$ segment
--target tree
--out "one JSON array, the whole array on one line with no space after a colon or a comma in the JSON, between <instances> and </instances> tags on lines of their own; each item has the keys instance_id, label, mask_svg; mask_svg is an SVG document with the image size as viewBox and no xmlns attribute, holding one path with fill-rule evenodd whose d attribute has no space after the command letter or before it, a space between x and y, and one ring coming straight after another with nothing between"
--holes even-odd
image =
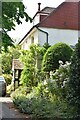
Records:
<instances>
[{"instance_id":1,"label":"tree","mask_svg":"<svg viewBox=\"0 0 80 120\"><path fill-rule=\"evenodd\" d=\"M29 19L31 23L31 19L25 11L25 7L23 3L21 2L2 2L2 32L1 30L2 36L2 44L1 42L2 45L5 49L6 52L8 46L12 46L14 44L12 40L7 33L9 31L11 31L11 29L15 30L16 22L18 24L22 24L22 23L21 19L25 18L25 20L27 23Z\"/></svg>"},{"instance_id":2,"label":"tree","mask_svg":"<svg viewBox=\"0 0 80 120\"><path fill-rule=\"evenodd\" d=\"M1 56L2 61L1 64L2 68L2 72L5 74L11 74L12 66L12 60L14 59L18 59L20 55L20 46L14 46L16 47L12 47L8 48L8 52L4 52L4 51L0 54Z\"/></svg>"},{"instance_id":3,"label":"tree","mask_svg":"<svg viewBox=\"0 0 80 120\"><path fill-rule=\"evenodd\" d=\"M42 70L48 72L52 71L58 68L59 66L59 60L63 61L64 64L66 61L69 61L72 54L72 50L73 52L72 48L67 45L68 44L62 43L58 43L54 45L50 47L49 47L43 58L42 65Z\"/></svg>"},{"instance_id":4,"label":"tree","mask_svg":"<svg viewBox=\"0 0 80 120\"><path fill-rule=\"evenodd\" d=\"M80 104L80 38L78 42L76 45L76 47L73 55L71 60L70 71L70 79L68 85L69 88L68 95L67 97L70 104L71 105L75 106L76 112L77 110L77 115L80 115L80 106L79 108Z\"/></svg>"}]
</instances>

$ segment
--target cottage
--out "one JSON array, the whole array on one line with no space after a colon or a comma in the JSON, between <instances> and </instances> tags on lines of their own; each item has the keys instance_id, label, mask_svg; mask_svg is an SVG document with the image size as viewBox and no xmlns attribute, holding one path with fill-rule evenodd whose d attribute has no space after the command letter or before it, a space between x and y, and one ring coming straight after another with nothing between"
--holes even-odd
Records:
<instances>
[{"instance_id":1,"label":"cottage","mask_svg":"<svg viewBox=\"0 0 80 120\"><path fill-rule=\"evenodd\" d=\"M34 43L37 44L41 45L42 47L44 44L45 43L49 43L50 45L54 45L55 43L62 42L66 43L72 46L73 46L77 43L78 39L80 36L80 13L79 15L80 7L80 2L78 1L75 2L65 1L56 8L46 7L44 9L40 10L40 3L38 3L38 12L34 15L33 20L33 26L29 31L19 43L22 47L22 49L27 50L25 49L29 49L30 44Z\"/></svg>"}]
</instances>

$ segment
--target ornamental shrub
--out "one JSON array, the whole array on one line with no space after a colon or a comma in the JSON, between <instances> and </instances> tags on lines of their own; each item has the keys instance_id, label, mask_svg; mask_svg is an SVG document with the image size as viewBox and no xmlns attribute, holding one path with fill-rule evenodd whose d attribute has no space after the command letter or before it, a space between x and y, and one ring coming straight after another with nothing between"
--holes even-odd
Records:
<instances>
[{"instance_id":1,"label":"ornamental shrub","mask_svg":"<svg viewBox=\"0 0 80 120\"><path fill-rule=\"evenodd\" d=\"M63 66L63 63L60 63L59 69L57 69L54 73L53 71L51 78L53 82L54 80L54 83L56 84L58 91L57 89L58 93L58 97L59 95L62 99L66 97L67 93L68 86L67 88L69 79L70 71L70 63L66 62Z\"/></svg>"},{"instance_id":2,"label":"ornamental shrub","mask_svg":"<svg viewBox=\"0 0 80 120\"><path fill-rule=\"evenodd\" d=\"M58 68L59 66L59 60L63 61L64 64L66 61L70 61L71 56L73 51L71 47L64 43L58 43L54 45L50 47L49 47L43 58L42 65L42 70L48 72L52 71Z\"/></svg>"}]
</instances>

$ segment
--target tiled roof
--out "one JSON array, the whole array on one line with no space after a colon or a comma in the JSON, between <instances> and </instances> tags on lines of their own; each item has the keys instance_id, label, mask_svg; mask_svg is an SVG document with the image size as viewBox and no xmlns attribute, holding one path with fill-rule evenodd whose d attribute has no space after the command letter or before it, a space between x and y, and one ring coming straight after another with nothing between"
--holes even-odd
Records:
<instances>
[{"instance_id":1,"label":"tiled roof","mask_svg":"<svg viewBox=\"0 0 80 120\"><path fill-rule=\"evenodd\" d=\"M43 20L41 20L43 21L39 23L38 26L43 27L52 28L65 29L69 29L80 30L80 13L79 15L80 9L80 2L64 2L60 5L52 12Z\"/></svg>"}]
</instances>

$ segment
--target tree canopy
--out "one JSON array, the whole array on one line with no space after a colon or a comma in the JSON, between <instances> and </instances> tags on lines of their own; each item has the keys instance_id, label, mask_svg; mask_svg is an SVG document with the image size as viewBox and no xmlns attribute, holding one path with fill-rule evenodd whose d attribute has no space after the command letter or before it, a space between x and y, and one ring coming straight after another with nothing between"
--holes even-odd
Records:
<instances>
[{"instance_id":1,"label":"tree canopy","mask_svg":"<svg viewBox=\"0 0 80 120\"><path fill-rule=\"evenodd\" d=\"M7 74L11 74L12 72L12 60L14 59L18 59L20 55L20 51L21 49L19 45L17 47L17 45L14 47L10 47L8 48L8 52L2 51L0 55L2 62L1 61L0 65L2 68L2 73Z\"/></svg>"},{"instance_id":2,"label":"tree canopy","mask_svg":"<svg viewBox=\"0 0 80 120\"><path fill-rule=\"evenodd\" d=\"M9 35L7 34L9 30L10 32L12 29L15 30L16 22L18 24L22 24L22 19L25 18L25 20L27 23L29 19L31 23L31 19L25 11L25 7L23 3L24 2L2 2L2 32L1 30L2 36L2 43L1 43L5 50L6 51L8 46L12 46L13 44L13 42Z\"/></svg>"}]
</instances>

